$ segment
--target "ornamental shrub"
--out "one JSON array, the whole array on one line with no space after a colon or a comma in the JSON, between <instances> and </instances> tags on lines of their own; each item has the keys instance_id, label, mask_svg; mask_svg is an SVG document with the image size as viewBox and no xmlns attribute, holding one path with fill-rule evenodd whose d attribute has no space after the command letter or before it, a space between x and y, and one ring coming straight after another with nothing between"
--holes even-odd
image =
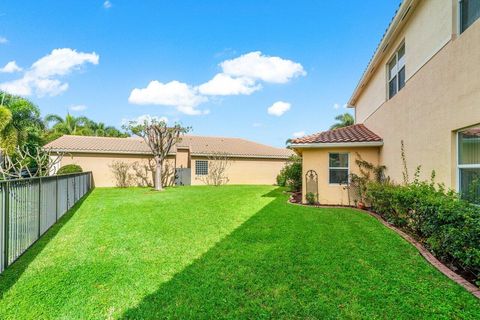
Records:
<instances>
[{"instance_id":1,"label":"ornamental shrub","mask_svg":"<svg viewBox=\"0 0 480 320\"><path fill-rule=\"evenodd\" d=\"M280 186L286 186L292 191L300 191L302 186L302 158L298 156L291 156L288 161L284 168L282 169L277 177L277 184Z\"/></svg>"},{"instance_id":2,"label":"ornamental shrub","mask_svg":"<svg viewBox=\"0 0 480 320\"><path fill-rule=\"evenodd\" d=\"M367 196L375 212L394 225L401 228L412 235L425 245L435 256L448 263L452 264L466 272L472 274L478 283L480 275L480 207L461 199L455 192L446 190L442 185L436 185L432 182L423 182L416 180L415 182L403 185L372 183L368 185Z\"/></svg>"},{"instance_id":3,"label":"ornamental shrub","mask_svg":"<svg viewBox=\"0 0 480 320\"><path fill-rule=\"evenodd\" d=\"M82 168L78 165L74 164L68 164L70 165L65 165L60 168L57 172L57 175L71 174L75 173L79 173L83 172Z\"/></svg>"},{"instance_id":4,"label":"ornamental shrub","mask_svg":"<svg viewBox=\"0 0 480 320\"><path fill-rule=\"evenodd\" d=\"M306 200L307 204L312 205L316 204L317 202L316 195L312 192L308 192L306 195Z\"/></svg>"}]
</instances>

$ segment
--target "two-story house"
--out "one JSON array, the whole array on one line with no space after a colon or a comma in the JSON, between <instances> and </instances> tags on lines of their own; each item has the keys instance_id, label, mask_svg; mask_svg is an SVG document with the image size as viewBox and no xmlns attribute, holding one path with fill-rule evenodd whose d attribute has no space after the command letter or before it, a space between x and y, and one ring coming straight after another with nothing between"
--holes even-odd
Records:
<instances>
[{"instance_id":1,"label":"two-story house","mask_svg":"<svg viewBox=\"0 0 480 320\"><path fill-rule=\"evenodd\" d=\"M345 187L350 173L359 172L355 160L358 154L366 161L387 166L387 175L397 182L402 182L403 163L401 155L401 144L403 140L408 169L411 175L417 166L422 165L421 178L428 179L433 169L436 174L436 181L461 193L467 192L480 174L480 0L403 0L350 99L349 106L355 109L356 124L350 127L322 132L293 140L291 147L303 157L303 186L304 202L306 192L317 192L319 202L325 204L348 204L349 198Z\"/></svg>"}]
</instances>

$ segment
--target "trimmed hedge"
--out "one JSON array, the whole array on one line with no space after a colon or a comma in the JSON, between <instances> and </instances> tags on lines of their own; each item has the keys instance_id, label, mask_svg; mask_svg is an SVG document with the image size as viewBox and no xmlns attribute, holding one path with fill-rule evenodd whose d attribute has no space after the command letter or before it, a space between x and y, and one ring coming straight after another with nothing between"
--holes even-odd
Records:
<instances>
[{"instance_id":1,"label":"trimmed hedge","mask_svg":"<svg viewBox=\"0 0 480 320\"><path fill-rule=\"evenodd\" d=\"M460 199L458 195L451 191L446 191L443 186L425 182L415 182L408 185L399 185L375 183L368 183L367 198L374 211L392 224L403 229L413 235L420 241L436 256L442 260L452 264L473 275L477 284L480 284L480 207Z\"/></svg>"},{"instance_id":2,"label":"trimmed hedge","mask_svg":"<svg viewBox=\"0 0 480 320\"><path fill-rule=\"evenodd\" d=\"M79 173L83 172L82 168L78 165L74 164L70 164L68 165L63 166L57 171L57 175Z\"/></svg>"}]
</instances>

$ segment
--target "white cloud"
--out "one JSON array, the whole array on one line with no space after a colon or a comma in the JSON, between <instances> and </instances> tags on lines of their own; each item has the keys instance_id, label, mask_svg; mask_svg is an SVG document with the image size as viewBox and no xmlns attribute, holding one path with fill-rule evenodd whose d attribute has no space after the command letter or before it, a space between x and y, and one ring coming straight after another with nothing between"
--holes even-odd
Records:
<instances>
[{"instance_id":1,"label":"white cloud","mask_svg":"<svg viewBox=\"0 0 480 320\"><path fill-rule=\"evenodd\" d=\"M287 102L279 101L277 101L271 106L267 109L268 114L276 116L281 116L291 108L291 104Z\"/></svg>"},{"instance_id":2,"label":"white cloud","mask_svg":"<svg viewBox=\"0 0 480 320\"><path fill-rule=\"evenodd\" d=\"M153 80L144 88L134 88L129 97L129 102L133 104L144 105L150 104L176 107L179 112L190 115L207 114L209 110L199 110L197 106L209 100L209 96L249 95L261 89L263 85L259 82L278 83L286 83L292 79L307 74L301 64L278 57L264 56L260 51L248 53L234 59L223 61L220 65L223 72L218 73L210 80L198 86L194 86L175 80L165 83ZM269 114L280 116L290 108L290 104L279 101L277 105L269 108Z\"/></svg>"},{"instance_id":3,"label":"white cloud","mask_svg":"<svg viewBox=\"0 0 480 320\"><path fill-rule=\"evenodd\" d=\"M168 124L169 120L167 117L163 116L159 117L160 116L153 116L149 114L144 114L132 119L129 119L125 118L121 120L122 125L126 125L130 123L131 122L135 122L141 124L146 122L148 123L152 123L150 122L155 121L159 122L162 121Z\"/></svg>"},{"instance_id":4,"label":"white cloud","mask_svg":"<svg viewBox=\"0 0 480 320\"><path fill-rule=\"evenodd\" d=\"M106 9L110 9L112 7L112 3L108 0L106 0L105 2L104 0L103 7Z\"/></svg>"},{"instance_id":5,"label":"white cloud","mask_svg":"<svg viewBox=\"0 0 480 320\"><path fill-rule=\"evenodd\" d=\"M89 53L78 52L75 50L68 48L63 48L61 49L55 49L48 55L38 60L33 64L30 72L38 77L44 78L54 76L63 76L79 68L86 63L90 63L96 65L99 63L99 57L95 52Z\"/></svg>"},{"instance_id":6,"label":"white cloud","mask_svg":"<svg viewBox=\"0 0 480 320\"><path fill-rule=\"evenodd\" d=\"M55 49L49 54L34 62L30 68L24 74L22 78L8 82L0 83L0 89L1 89L13 94L24 95L31 95L34 90L37 96L54 96L60 94L68 89L68 83L63 83L59 80L54 78L65 76L78 69L84 64L89 63L96 65L99 63L99 56L95 53L84 53L68 48Z\"/></svg>"},{"instance_id":7,"label":"white cloud","mask_svg":"<svg viewBox=\"0 0 480 320\"><path fill-rule=\"evenodd\" d=\"M199 95L195 89L184 83L175 80L164 84L155 80L149 83L147 87L141 89L137 88L133 89L129 97L129 102L133 104L144 105L152 104L157 105L172 106L176 107L178 111L190 115L196 115L204 113L196 108L199 104L207 100L207 98Z\"/></svg>"},{"instance_id":8,"label":"white cloud","mask_svg":"<svg viewBox=\"0 0 480 320\"><path fill-rule=\"evenodd\" d=\"M339 103L335 103L333 106L333 108L337 110L341 108L341 106ZM342 106L344 109L348 108L348 104L343 104L343 106Z\"/></svg>"},{"instance_id":9,"label":"white cloud","mask_svg":"<svg viewBox=\"0 0 480 320\"><path fill-rule=\"evenodd\" d=\"M299 132L294 132L293 135L294 138L298 138L302 137L306 135L306 132L304 131L297 131Z\"/></svg>"},{"instance_id":10,"label":"white cloud","mask_svg":"<svg viewBox=\"0 0 480 320\"><path fill-rule=\"evenodd\" d=\"M0 36L0 44L6 44L8 41L8 39L2 36Z\"/></svg>"},{"instance_id":11,"label":"white cloud","mask_svg":"<svg viewBox=\"0 0 480 320\"><path fill-rule=\"evenodd\" d=\"M199 86L198 89L201 94L208 95L226 96L231 95L249 95L254 92L261 89L261 85L256 83L254 79L243 77L234 78L229 75L222 73L218 73L214 78L207 82Z\"/></svg>"},{"instance_id":12,"label":"white cloud","mask_svg":"<svg viewBox=\"0 0 480 320\"><path fill-rule=\"evenodd\" d=\"M86 110L87 108L87 106L85 105L71 105L69 108L69 110L76 112L80 112Z\"/></svg>"},{"instance_id":13,"label":"white cloud","mask_svg":"<svg viewBox=\"0 0 480 320\"><path fill-rule=\"evenodd\" d=\"M16 63L16 61L10 61L2 68L0 68L0 72L3 73L11 73L18 72L22 71L22 67L21 69Z\"/></svg>"},{"instance_id":14,"label":"white cloud","mask_svg":"<svg viewBox=\"0 0 480 320\"><path fill-rule=\"evenodd\" d=\"M298 63L278 57L266 56L259 51L244 54L240 57L225 61L220 64L224 73L236 77L244 77L261 80L271 83L285 83L293 78L306 75L306 73L302 65Z\"/></svg>"}]
</instances>

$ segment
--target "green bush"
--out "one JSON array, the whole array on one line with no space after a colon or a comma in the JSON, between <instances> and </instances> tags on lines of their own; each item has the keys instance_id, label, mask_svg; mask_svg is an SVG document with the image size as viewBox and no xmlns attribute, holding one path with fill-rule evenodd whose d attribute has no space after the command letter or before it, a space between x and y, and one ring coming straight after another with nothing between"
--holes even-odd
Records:
<instances>
[{"instance_id":1,"label":"green bush","mask_svg":"<svg viewBox=\"0 0 480 320\"><path fill-rule=\"evenodd\" d=\"M302 158L298 156L293 156L289 158L289 159L286 165L282 169L277 177L277 184L280 186L286 186L292 191L300 191L302 186Z\"/></svg>"},{"instance_id":2,"label":"green bush","mask_svg":"<svg viewBox=\"0 0 480 320\"><path fill-rule=\"evenodd\" d=\"M285 187L286 185L286 178L285 171L283 168L277 176L276 179L277 185L281 187Z\"/></svg>"},{"instance_id":3,"label":"green bush","mask_svg":"<svg viewBox=\"0 0 480 320\"><path fill-rule=\"evenodd\" d=\"M307 204L312 205L317 203L316 195L314 193L310 192L309 191L306 195L306 200Z\"/></svg>"},{"instance_id":4,"label":"green bush","mask_svg":"<svg viewBox=\"0 0 480 320\"><path fill-rule=\"evenodd\" d=\"M75 173L79 173L83 172L82 168L78 165L74 164L70 164L68 165L63 166L57 171L57 175L71 174Z\"/></svg>"},{"instance_id":5,"label":"green bush","mask_svg":"<svg viewBox=\"0 0 480 320\"><path fill-rule=\"evenodd\" d=\"M431 182L416 182L405 185L400 185L373 183L368 184L367 197L372 206L373 210L394 225L399 227L410 233L425 245L434 255L443 260L453 264L467 272L472 273L479 282L480 274L480 207L463 200L453 191L446 191L442 185L436 185Z\"/></svg>"}]
</instances>

